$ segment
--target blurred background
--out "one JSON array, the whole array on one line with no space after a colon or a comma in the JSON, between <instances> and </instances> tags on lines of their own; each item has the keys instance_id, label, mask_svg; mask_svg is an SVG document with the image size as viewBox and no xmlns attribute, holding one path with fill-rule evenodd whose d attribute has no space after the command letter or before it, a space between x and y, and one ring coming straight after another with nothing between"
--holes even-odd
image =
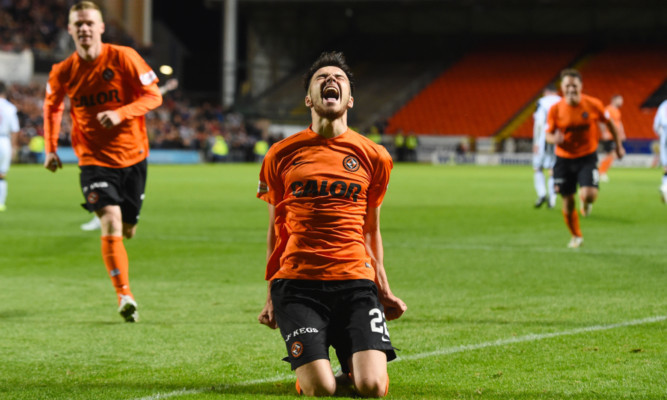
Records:
<instances>
[{"instance_id":1,"label":"blurred background","mask_svg":"<svg viewBox=\"0 0 667 400\"><path fill-rule=\"evenodd\" d=\"M164 104L147 116L152 162L259 162L270 144L309 125L310 113L304 105L303 73L322 51L343 50L356 77L355 105L349 116L349 126L387 147L397 161L447 163L530 164L532 148L532 114L545 86L557 83L560 70L569 66L579 69L583 75L584 91L608 104L613 94L623 95L622 118L627 136L625 147L630 154L617 165L651 166L655 161L652 122L657 107L667 96L667 2L663 0L410 0L367 0L345 1L301 0L191 0L186 2L147 0L95 0L102 8L107 30L103 41L135 47L156 71L166 92ZM63 60L75 50L66 28L70 0L0 0L0 79L10 84L10 100L20 109L21 133L14 138L14 162L40 162L43 149L41 110L45 84L52 64ZM70 122L65 118L60 143L61 158L74 163L73 154L68 153Z\"/></svg>"}]
</instances>

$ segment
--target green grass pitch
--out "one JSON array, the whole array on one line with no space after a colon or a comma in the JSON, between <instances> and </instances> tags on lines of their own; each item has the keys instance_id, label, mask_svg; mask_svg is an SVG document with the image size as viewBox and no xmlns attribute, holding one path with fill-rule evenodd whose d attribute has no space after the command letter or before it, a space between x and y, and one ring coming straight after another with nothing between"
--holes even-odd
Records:
<instances>
[{"instance_id":1,"label":"green grass pitch","mask_svg":"<svg viewBox=\"0 0 667 400\"><path fill-rule=\"evenodd\" d=\"M581 250L566 249L569 236L560 210L535 209L531 167L472 167L396 165L381 213L386 267L393 291L410 307L404 317L388 325L401 359L389 364L392 399L667 399L667 207L658 200L659 170L611 169L611 182L603 185L591 217L581 220L585 241ZM146 200L136 238L127 241L132 287L140 307L141 322L127 325L116 313L115 296L101 260L98 233L78 230L89 217L79 206L78 169L70 164L54 175L38 166L16 166L9 173L8 211L0 214L0 399L260 399L295 398L294 379L282 357L285 352L279 333L258 324L256 318L265 298L264 265L267 222L266 204L255 198L259 165L150 166Z\"/></svg>"}]
</instances>

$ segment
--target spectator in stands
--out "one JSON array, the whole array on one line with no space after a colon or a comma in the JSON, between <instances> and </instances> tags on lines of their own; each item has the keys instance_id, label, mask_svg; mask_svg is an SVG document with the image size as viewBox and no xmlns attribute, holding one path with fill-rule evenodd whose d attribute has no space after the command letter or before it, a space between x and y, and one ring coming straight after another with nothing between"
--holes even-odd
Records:
<instances>
[{"instance_id":1,"label":"spectator in stands","mask_svg":"<svg viewBox=\"0 0 667 400\"><path fill-rule=\"evenodd\" d=\"M654 121L653 128L655 132L660 138L659 152L660 156L660 160L663 167L663 175L660 190L662 201L667 203L667 100L664 100L660 105L655 116Z\"/></svg>"},{"instance_id":2,"label":"spectator in stands","mask_svg":"<svg viewBox=\"0 0 667 400\"><path fill-rule=\"evenodd\" d=\"M381 144L382 138L382 137L378 128L377 125L372 125L374 126L371 126L368 135L367 133L367 137L375 143L377 144Z\"/></svg>"},{"instance_id":3,"label":"spectator in stands","mask_svg":"<svg viewBox=\"0 0 667 400\"><path fill-rule=\"evenodd\" d=\"M548 190L548 207L551 208L555 207L556 201L556 195L554 187L553 168L556 158L554 151L554 144L546 142L547 116L548 112L552 105L562 100L557 94L557 90L554 85L550 85L543 90L543 95L537 102L537 106L536 110L533 114L533 156L534 186L538 197L534 205L537 208L541 207L547 200L547 188ZM543 171L545 168L548 172L549 176L547 183L547 187L545 190L545 177Z\"/></svg>"},{"instance_id":4,"label":"spectator in stands","mask_svg":"<svg viewBox=\"0 0 667 400\"><path fill-rule=\"evenodd\" d=\"M406 149L405 145L406 139L404 132L400 130L396 132L394 139L394 147L398 162L404 162L406 159Z\"/></svg>"},{"instance_id":5,"label":"spectator in stands","mask_svg":"<svg viewBox=\"0 0 667 400\"><path fill-rule=\"evenodd\" d=\"M598 190L597 151L598 137L597 123L605 123L616 141L616 153L619 159L625 154L617 128L604 109L603 103L595 98L582 93L583 84L581 74L572 68L561 71L561 88L564 97L550 108L548 114L546 140L556 145L555 153L557 157L554 168L555 190L562 195L563 203L563 212L566 224L572 236L568 248L579 248L584 241L579 224L579 219L575 205L575 195L578 184L581 203L581 214L585 217L590 215L593 202L597 199Z\"/></svg>"},{"instance_id":6,"label":"spectator in stands","mask_svg":"<svg viewBox=\"0 0 667 400\"><path fill-rule=\"evenodd\" d=\"M603 182L608 182L609 178L607 173L615 159L615 142L612 135L604 124L600 126L602 131L600 145L605 155L599 166L600 180ZM611 119L617 126L621 140L625 140L626 136L623 124L621 120L621 115L620 108L623 104L623 97L619 94L612 96L610 103L605 109Z\"/></svg>"},{"instance_id":7,"label":"spectator in stands","mask_svg":"<svg viewBox=\"0 0 667 400\"><path fill-rule=\"evenodd\" d=\"M417 136L414 132L410 132L408 136L405 139L405 155L406 161L411 162L417 162L417 152L419 141Z\"/></svg>"}]
</instances>

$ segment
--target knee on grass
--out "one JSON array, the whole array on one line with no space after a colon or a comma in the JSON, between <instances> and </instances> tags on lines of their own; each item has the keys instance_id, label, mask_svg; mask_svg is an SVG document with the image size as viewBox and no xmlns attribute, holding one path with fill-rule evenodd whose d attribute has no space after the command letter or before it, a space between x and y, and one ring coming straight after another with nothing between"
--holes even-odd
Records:
<instances>
[{"instance_id":1,"label":"knee on grass","mask_svg":"<svg viewBox=\"0 0 667 400\"><path fill-rule=\"evenodd\" d=\"M388 377L369 377L357 378L355 377L354 381L355 389L361 396L365 397L376 398L383 397L387 394L388 390Z\"/></svg>"}]
</instances>

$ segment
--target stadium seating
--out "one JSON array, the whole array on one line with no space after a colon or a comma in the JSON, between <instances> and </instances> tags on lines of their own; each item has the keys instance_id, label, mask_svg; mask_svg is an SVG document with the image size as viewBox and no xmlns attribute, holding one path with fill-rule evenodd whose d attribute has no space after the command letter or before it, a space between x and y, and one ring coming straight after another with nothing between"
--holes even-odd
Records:
<instances>
[{"instance_id":1,"label":"stadium seating","mask_svg":"<svg viewBox=\"0 0 667 400\"><path fill-rule=\"evenodd\" d=\"M535 95L580 53L579 47L565 48L560 45L532 44L491 46L482 48L467 54L460 61L444 72L430 85L410 101L389 120L388 132L393 133L400 129L421 134L467 135L480 137L493 135L512 119L514 115L531 102Z\"/></svg>"}]
</instances>

